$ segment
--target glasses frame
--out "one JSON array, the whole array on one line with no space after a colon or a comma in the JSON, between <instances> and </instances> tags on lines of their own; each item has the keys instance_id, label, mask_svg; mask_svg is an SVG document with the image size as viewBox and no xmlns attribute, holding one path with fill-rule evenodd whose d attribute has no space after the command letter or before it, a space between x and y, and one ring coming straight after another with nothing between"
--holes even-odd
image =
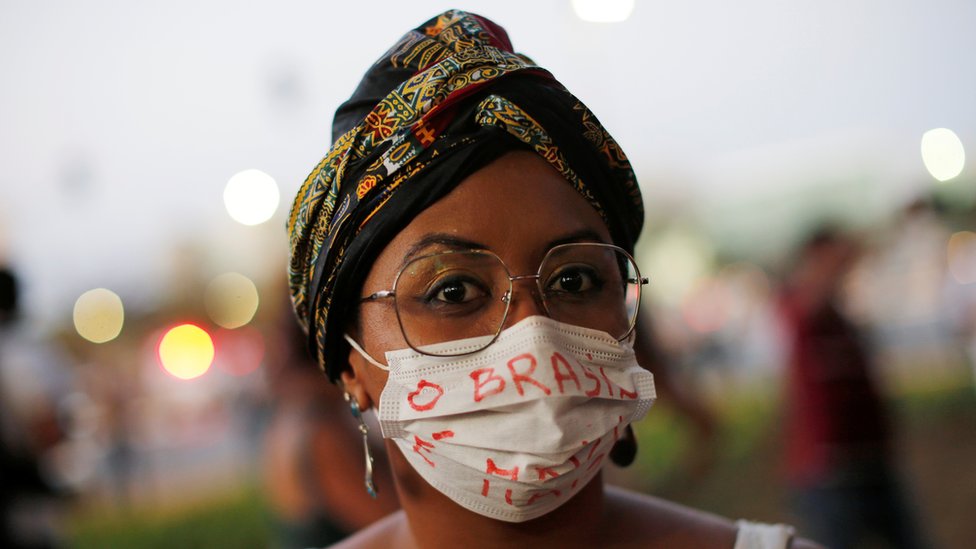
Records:
<instances>
[{"instance_id":1,"label":"glasses frame","mask_svg":"<svg viewBox=\"0 0 976 549\"><path fill-rule=\"evenodd\" d=\"M429 356L447 357L462 356L481 351L494 343L502 332L510 310L514 289L514 282L522 280L534 280L538 290L542 307L547 317L551 317L544 290L541 285L542 268L550 257L561 250L571 247L587 246L605 248L619 253L628 259L633 267L635 277L626 279L628 284L636 284L637 294L634 313L628 329L624 335L616 339L621 342L631 336L635 328L642 295L642 287L649 283L649 278L641 276L638 266L632 255L618 246L610 244L591 242L575 242L554 246L544 255L535 274L512 275L508 265L496 254L489 250L480 249L448 250L424 255L412 259L399 270L393 282L392 289L378 291L360 299L360 303L392 298L400 331L410 348L419 353ZM399 306L396 301L396 289L401 276L410 264L426 258L450 254L473 253L471 252L493 256L501 264L508 279L508 287L501 299L505 306L500 322L490 341L480 348L449 354L433 354L416 347L409 339L404 328Z\"/></svg>"}]
</instances>

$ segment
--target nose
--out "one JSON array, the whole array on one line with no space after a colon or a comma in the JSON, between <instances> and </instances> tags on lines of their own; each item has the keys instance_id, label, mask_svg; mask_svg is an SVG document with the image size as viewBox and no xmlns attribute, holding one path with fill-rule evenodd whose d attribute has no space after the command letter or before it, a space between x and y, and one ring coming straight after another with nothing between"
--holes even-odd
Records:
<instances>
[{"instance_id":1,"label":"nose","mask_svg":"<svg viewBox=\"0 0 976 549\"><path fill-rule=\"evenodd\" d=\"M511 293L508 297L509 301L509 310L503 328L507 328L531 316L549 316L543 302L535 276L531 276L515 277L512 282L512 288Z\"/></svg>"}]
</instances>

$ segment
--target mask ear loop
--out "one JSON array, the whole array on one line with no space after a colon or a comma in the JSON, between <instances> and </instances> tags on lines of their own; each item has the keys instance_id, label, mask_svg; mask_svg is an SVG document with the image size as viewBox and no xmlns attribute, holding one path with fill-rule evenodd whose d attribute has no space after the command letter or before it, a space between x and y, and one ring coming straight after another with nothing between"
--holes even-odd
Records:
<instances>
[{"instance_id":1,"label":"mask ear loop","mask_svg":"<svg viewBox=\"0 0 976 549\"><path fill-rule=\"evenodd\" d=\"M379 362L372 357L351 337L347 334L343 334L344 339L349 343L351 347L364 357L368 362L385 371L389 371L389 367Z\"/></svg>"}]
</instances>

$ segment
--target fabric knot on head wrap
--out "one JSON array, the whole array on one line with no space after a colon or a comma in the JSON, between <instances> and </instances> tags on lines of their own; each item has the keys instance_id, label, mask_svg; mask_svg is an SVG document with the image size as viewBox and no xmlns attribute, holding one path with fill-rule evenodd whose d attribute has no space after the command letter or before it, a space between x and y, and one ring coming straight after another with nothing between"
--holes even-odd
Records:
<instances>
[{"instance_id":1,"label":"fabric knot on head wrap","mask_svg":"<svg viewBox=\"0 0 976 549\"><path fill-rule=\"evenodd\" d=\"M290 246L289 284L294 308L319 362L334 381L345 366L344 324L354 317L362 283L377 255L416 215L448 193L465 178L512 149L532 150L544 158L594 207L607 224L615 243L631 251L643 223L643 206L636 178L626 156L589 110L546 71L514 51L504 30L489 20L453 9L409 32L372 66L351 98L338 109L333 125L333 147L305 180L294 201L288 223Z\"/></svg>"}]
</instances>

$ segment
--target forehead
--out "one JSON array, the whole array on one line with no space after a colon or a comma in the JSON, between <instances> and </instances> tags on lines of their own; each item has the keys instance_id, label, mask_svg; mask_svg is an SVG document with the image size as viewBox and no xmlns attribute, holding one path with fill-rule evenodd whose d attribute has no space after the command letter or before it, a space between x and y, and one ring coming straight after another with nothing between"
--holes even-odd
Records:
<instances>
[{"instance_id":1,"label":"forehead","mask_svg":"<svg viewBox=\"0 0 976 549\"><path fill-rule=\"evenodd\" d=\"M446 235L477 244L496 253L514 269L533 269L538 265L518 265L540 260L552 244L568 237L584 240L611 242L607 227L594 208L542 157L527 151L510 152L468 177L446 196L421 213L390 242L379 259L400 262L415 249L414 245L433 234Z\"/></svg>"}]
</instances>

